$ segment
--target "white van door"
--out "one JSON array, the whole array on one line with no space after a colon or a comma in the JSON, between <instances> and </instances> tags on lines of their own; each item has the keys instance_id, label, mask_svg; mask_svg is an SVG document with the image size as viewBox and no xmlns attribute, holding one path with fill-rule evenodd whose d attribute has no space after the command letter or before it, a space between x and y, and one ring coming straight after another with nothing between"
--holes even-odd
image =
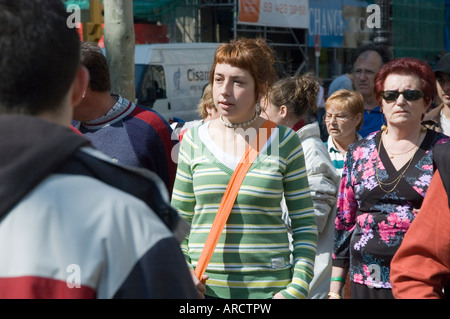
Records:
<instances>
[{"instance_id":1,"label":"white van door","mask_svg":"<svg viewBox=\"0 0 450 319\"><path fill-rule=\"evenodd\" d=\"M214 52L219 44L195 43L185 44L168 44L148 45L137 50L135 70L136 82L136 96L138 104L153 109L159 113L170 122L172 118L176 121L189 121L199 119L197 107L205 87L209 81L209 75L214 57Z\"/></svg>"}]
</instances>

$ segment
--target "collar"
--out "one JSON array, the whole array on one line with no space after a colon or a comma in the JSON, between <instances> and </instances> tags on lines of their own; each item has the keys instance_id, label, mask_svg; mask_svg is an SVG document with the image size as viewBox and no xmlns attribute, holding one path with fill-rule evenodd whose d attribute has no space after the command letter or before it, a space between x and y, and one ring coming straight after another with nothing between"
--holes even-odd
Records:
<instances>
[{"instance_id":1,"label":"collar","mask_svg":"<svg viewBox=\"0 0 450 319\"><path fill-rule=\"evenodd\" d=\"M82 126L88 129L99 129L106 126L110 125L122 119L131 113L135 109L135 104L122 97L118 95L111 95L117 99L116 104L106 114L99 118L83 123L82 122Z\"/></svg>"},{"instance_id":2,"label":"collar","mask_svg":"<svg viewBox=\"0 0 450 319\"><path fill-rule=\"evenodd\" d=\"M327 143L327 147L329 152L333 152L335 153L339 152L339 151L336 147L334 143L334 141L332 137L330 136L328 136Z\"/></svg>"},{"instance_id":3,"label":"collar","mask_svg":"<svg viewBox=\"0 0 450 319\"><path fill-rule=\"evenodd\" d=\"M74 133L70 128L41 119L37 116L10 114L0 115L0 136L8 138L0 138L0 168L0 199L0 219L40 183L50 175L54 173L74 155L81 147L90 146L90 141L84 137Z\"/></svg>"},{"instance_id":4,"label":"collar","mask_svg":"<svg viewBox=\"0 0 450 319\"><path fill-rule=\"evenodd\" d=\"M377 106L371 110L364 109L364 112L368 114L372 113L373 112L381 113L381 109L379 105Z\"/></svg>"},{"instance_id":5,"label":"collar","mask_svg":"<svg viewBox=\"0 0 450 319\"><path fill-rule=\"evenodd\" d=\"M329 135L327 143L329 152L331 152L340 153L340 152L336 146L335 147L334 139L330 136ZM358 141L364 138L358 133L356 133L357 138L357 142Z\"/></svg>"},{"instance_id":6,"label":"collar","mask_svg":"<svg viewBox=\"0 0 450 319\"><path fill-rule=\"evenodd\" d=\"M305 121L302 119L301 119L291 127L291 128L296 132L305 125Z\"/></svg>"},{"instance_id":7,"label":"collar","mask_svg":"<svg viewBox=\"0 0 450 319\"><path fill-rule=\"evenodd\" d=\"M340 153L340 152L337 148L334 143L334 140L331 138L330 142L328 143L329 147L329 152Z\"/></svg>"},{"instance_id":8,"label":"collar","mask_svg":"<svg viewBox=\"0 0 450 319\"><path fill-rule=\"evenodd\" d=\"M441 108L440 115L440 119L441 127L443 123L444 125L445 126L450 126L450 120L443 114L443 110Z\"/></svg>"}]
</instances>

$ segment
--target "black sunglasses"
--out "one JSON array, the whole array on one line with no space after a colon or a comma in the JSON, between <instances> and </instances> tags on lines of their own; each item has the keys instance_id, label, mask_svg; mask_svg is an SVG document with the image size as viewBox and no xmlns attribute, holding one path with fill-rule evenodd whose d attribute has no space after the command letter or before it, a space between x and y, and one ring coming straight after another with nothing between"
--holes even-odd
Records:
<instances>
[{"instance_id":1,"label":"black sunglasses","mask_svg":"<svg viewBox=\"0 0 450 319\"><path fill-rule=\"evenodd\" d=\"M391 90L387 90L389 91L382 91L381 96L385 101L390 102L396 101L400 94L402 94L404 98L408 101L415 101L420 99L424 97L424 95L421 91L417 90L406 90L402 92Z\"/></svg>"}]
</instances>

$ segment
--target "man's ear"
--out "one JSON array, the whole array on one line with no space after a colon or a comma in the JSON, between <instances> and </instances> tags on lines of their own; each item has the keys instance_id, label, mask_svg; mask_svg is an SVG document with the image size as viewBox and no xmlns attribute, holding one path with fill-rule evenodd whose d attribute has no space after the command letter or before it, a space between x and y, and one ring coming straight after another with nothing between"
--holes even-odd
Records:
<instances>
[{"instance_id":1,"label":"man's ear","mask_svg":"<svg viewBox=\"0 0 450 319\"><path fill-rule=\"evenodd\" d=\"M87 68L83 66L80 66L77 71L77 73L72 86L72 90L70 99L72 107L74 107L79 104L84 96L84 95L89 83L89 72Z\"/></svg>"}]
</instances>

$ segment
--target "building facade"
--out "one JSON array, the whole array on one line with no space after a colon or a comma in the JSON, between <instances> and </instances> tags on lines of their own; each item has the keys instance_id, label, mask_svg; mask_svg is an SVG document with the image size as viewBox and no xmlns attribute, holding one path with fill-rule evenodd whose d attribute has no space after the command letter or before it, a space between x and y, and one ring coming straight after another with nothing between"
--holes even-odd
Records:
<instances>
[{"instance_id":1,"label":"building facade","mask_svg":"<svg viewBox=\"0 0 450 319\"><path fill-rule=\"evenodd\" d=\"M136 43L176 42L225 42L240 36L253 37L260 36L266 38L275 50L279 62L277 66L280 75L293 75L310 71L315 73L322 79L324 87L336 76L351 70L351 55L357 47L367 42L375 42L384 43L391 47L395 57L409 56L422 59L433 65L442 54L450 50L449 21L450 0L201 0L133 0L135 23ZM73 0L65 1L67 5L78 4L83 11L89 10L89 3L96 0Z\"/></svg>"}]
</instances>

